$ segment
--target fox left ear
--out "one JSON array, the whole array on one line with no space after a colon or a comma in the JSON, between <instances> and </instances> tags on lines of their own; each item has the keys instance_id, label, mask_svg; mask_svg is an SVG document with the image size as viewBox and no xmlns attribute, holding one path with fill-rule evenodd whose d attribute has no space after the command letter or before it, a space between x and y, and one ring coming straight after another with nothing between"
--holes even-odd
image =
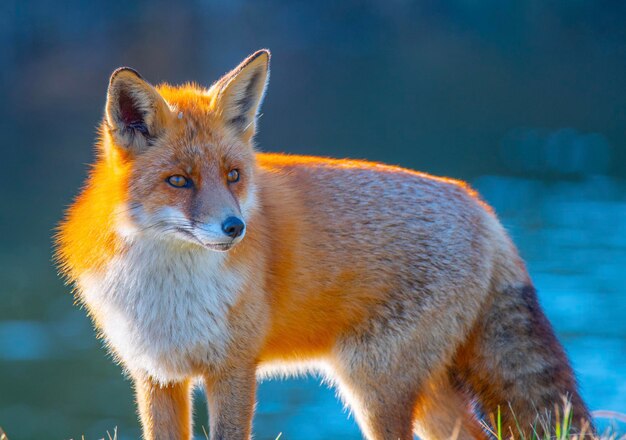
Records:
<instances>
[{"instance_id":1,"label":"fox left ear","mask_svg":"<svg viewBox=\"0 0 626 440\"><path fill-rule=\"evenodd\" d=\"M269 77L269 68L270 54L269 50L263 49L252 54L237 67L217 82L212 88L216 89L216 108L222 116L225 125L229 127L246 141L250 139L256 132L256 121L259 110L264 97Z\"/></svg>"},{"instance_id":2,"label":"fox left ear","mask_svg":"<svg viewBox=\"0 0 626 440\"><path fill-rule=\"evenodd\" d=\"M106 124L112 137L119 146L134 152L140 152L150 145L154 138L160 135L166 126L170 112L168 105L154 87L147 82L134 70L127 67L116 69L111 76L107 96L105 115Z\"/></svg>"}]
</instances>

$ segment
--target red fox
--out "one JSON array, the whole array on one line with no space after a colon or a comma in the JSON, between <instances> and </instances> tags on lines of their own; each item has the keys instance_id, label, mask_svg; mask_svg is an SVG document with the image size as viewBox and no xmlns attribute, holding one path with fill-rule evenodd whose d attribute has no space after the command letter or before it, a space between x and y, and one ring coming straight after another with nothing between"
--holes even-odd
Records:
<instances>
[{"instance_id":1,"label":"red fox","mask_svg":"<svg viewBox=\"0 0 626 440\"><path fill-rule=\"evenodd\" d=\"M204 385L209 406L211 439L250 439L257 375L319 368L337 386L367 439L412 439L414 432L424 439L447 439L456 430L459 439L487 439L479 417L501 411L504 432L530 432L537 414L553 410L565 394L572 402L575 429L590 420L566 356L542 310L522 259L492 210L465 183L376 163L255 152L253 143L260 106L268 83L270 52L261 49L207 89L194 84L152 86L131 68L119 68L111 76L95 162L83 190L68 211L57 238L59 263L111 352L133 380L145 439L191 439L191 387L200 379Z\"/></svg>"}]
</instances>

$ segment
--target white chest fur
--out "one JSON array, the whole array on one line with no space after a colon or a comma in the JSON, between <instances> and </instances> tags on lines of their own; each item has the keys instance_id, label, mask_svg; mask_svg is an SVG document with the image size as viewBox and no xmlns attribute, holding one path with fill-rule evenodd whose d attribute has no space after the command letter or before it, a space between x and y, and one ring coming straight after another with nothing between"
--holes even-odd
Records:
<instances>
[{"instance_id":1,"label":"white chest fur","mask_svg":"<svg viewBox=\"0 0 626 440\"><path fill-rule=\"evenodd\" d=\"M170 244L154 240L133 243L124 254L114 257L102 272L87 274L78 281L82 296L88 307L96 312L107 342L126 367L132 372L147 373L157 381L164 382L181 379L194 373L194 365L217 365L225 356L230 336L227 318L228 308L232 305L245 281L235 269L225 270L223 263L226 254L200 249L172 249Z\"/></svg>"}]
</instances>

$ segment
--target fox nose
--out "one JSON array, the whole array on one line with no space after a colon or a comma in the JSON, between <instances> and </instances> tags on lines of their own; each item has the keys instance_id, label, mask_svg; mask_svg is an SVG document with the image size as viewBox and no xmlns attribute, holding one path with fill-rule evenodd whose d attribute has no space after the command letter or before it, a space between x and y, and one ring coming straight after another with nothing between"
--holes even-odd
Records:
<instances>
[{"instance_id":1,"label":"fox nose","mask_svg":"<svg viewBox=\"0 0 626 440\"><path fill-rule=\"evenodd\" d=\"M240 236L243 232L245 228L245 224L241 219L237 217L231 216L226 219L222 224L222 229L225 234L230 237L234 239Z\"/></svg>"}]
</instances>

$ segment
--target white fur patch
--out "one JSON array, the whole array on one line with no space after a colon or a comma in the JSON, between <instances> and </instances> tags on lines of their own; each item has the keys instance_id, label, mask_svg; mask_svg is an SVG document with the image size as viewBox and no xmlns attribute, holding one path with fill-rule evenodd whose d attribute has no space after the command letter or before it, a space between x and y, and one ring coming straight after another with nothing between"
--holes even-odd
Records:
<instances>
[{"instance_id":1,"label":"white fur patch","mask_svg":"<svg viewBox=\"0 0 626 440\"><path fill-rule=\"evenodd\" d=\"M240 207L241 213L245 221L249 219L255 211L258 206L256 185L250 185L247 196L240 203Z\"/></svg>"},{"instance_id":2,"label":"white fur patch","mask_svg":"<svg viewBox=\"0 0 626 440\"><path fill-rule=\"evenodd\" d=\"M234 302L245 281L245 274L232 269L227 271L223 266L225 254L170 240L160 240L143 236L129 243L126 252L116 255L101 272L85 274L78 282L82 297L89 308L96 312L108 345L131 372L147 373L155 380L164 383L177 380L196 374L195 368L200 365L205 366L218 365L224 359L230 339L227 317L228 309Z\"/></svg>"}]
</instances>

